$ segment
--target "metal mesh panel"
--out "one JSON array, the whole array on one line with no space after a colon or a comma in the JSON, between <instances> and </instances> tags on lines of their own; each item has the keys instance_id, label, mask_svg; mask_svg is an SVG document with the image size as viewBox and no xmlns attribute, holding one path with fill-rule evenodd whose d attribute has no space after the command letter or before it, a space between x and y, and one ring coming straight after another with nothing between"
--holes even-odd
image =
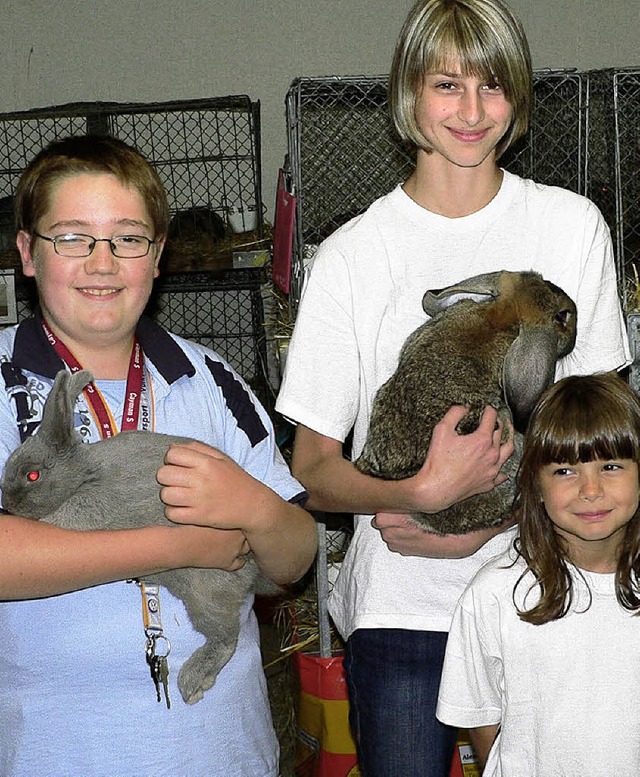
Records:
<instances>
[{"instance_id":1,"label":"metal mesh panel","mask_svg":"<svg viewBox=\"0 0 640 777\"><path fill-rule=\"evenodd\" d=\"M582 193L584 178L584 159L582 147L582 138L584 130L583 79L581 75L570 71L545 71L534 72L532 114L529 133L501 158L500 164L508 170L523 177L558 186Z\"/></svg>"},{"instance_id":2,"label":"metal mesh panel","mask_svg":"<svg viewBox=\"0 0 640 777\"><path fill-rule=\"evenodd\" d=\"M630 313L627 317L627 327L633 362L629 368L629 383L636 392L640 393L640 313Z\"/></svg>"},{"instance_id":3,"label":"metal mesh panel","mask_svg":"<svg viewBox=\"0 0 640 777\"><path fill-rule=\"evenodd\" d=\"M625 279L635 279L640 257L640 71L625 71L614 73L613 80L616 137L615 154L617 179L616 184L616 234L618 246L619 269Z\"/></svg>"},{"instance_id":4,"label":"metal mesh panel","mask_svg":"<svg viewBox=\"0 0 640 777\"><path fill-rule=\"evenodd\" d=\"M359 77L300 78L294 81L288 93L286 102L291 172L298 201L298 211L294 242L291 302L297 307L306 258L318 243L350 218L365 210L373 200L389 191L412 172L414 158L397 136L388 113L387 76ZM582 76L572 71L545 71L534 73L534 107L530 132L500 161L506 168L517 174L582 192L584 188L584 85Z\"/></svg>"},{"instance_id":5,"label":"metal mesh panel","mask_svg":"<svg viewBox=\"0 0 640 777\"><path fill-rule=\"evenodd\" d=\"M349 218L365 209L378 192L388 191L411 172L413 161L394 134L386 110L386 78L365 79L300 79L295 84L289 98L290 124L295 126L299 154L291 158L299 202L299 218L301 233L305 242L318 243Z\"/></svg>"},{"instance_id":6,"label":"metal mesh panel","mask_svg":"<svg viewBox=\"0 0 640 777\"><path fill-rule=\"evenodd\" d=\"M226 222L230 210L249 207L262 214L260 170L260 142L259 103L253 103L246 95L203 100L142 104L104 103L79 103L0 115L0 198L12 195L22 171L37 152L54 140L70 135L97 133L111 134L137 147L156 167L166 188L172 214L188 208L208 206Z\"/></svg>"},{"instance_id":7,"label":"metal mesh panel","mask_svg":"<svg viewBox=\"0 0 640 777\"><path fill-rule=\"evenodd\" d=\"M615 124L613 118L613 104L612 71L591 71L587 76L588 83L587 92L587 133L586 137L587 161L586 186L585 194L598 205L611 229L613 241L616 242L615 225L616 221L615 182Z\"/></svg>"},{"instance_id":8,"label":"metal mesh panel","mask_svg":"<svg viewBox=\"0 0 640 777\"><path fill-rule=\"evenodd\" d=\"M297 198L297 212L292 270L291 301L297 306L302 282L304 255L307 246L315 245L351 217L363 211L379 195L389 190L409 175L413 167L413 159L396 136L387 114L386 77L333 77L329 78L301 78L294 81L288 93L286 102L291 172Z\"/></svg>"},{"instance_id":9,"label":"metal mesh panel","mask_svg":"<svg viewBox=\"0 0 640 777\"><path fill-rule=\"evenodd\" d=\"M208 274L169 275L158 284L153 295L149 312L158 323L174 333L198 342L214 350L230 363L252 386L263 402L266 403L263 366L266 360L266 339L264 335L264 315L261 291L261 284L264 280L264 272L260 269L232 270L212 283Z\"/></svg>"}]
</instances>

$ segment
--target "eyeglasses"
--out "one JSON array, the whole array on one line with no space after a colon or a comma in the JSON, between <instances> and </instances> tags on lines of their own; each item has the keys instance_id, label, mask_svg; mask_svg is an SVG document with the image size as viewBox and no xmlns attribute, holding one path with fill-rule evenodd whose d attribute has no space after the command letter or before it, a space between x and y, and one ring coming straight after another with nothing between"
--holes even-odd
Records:
<instances>
[{"instance_id":1,"label":"eyeglasses","mask_svg":"<svg viewBox=\"0 0 640 777\"><path fill-rule=\"evenodd\" d=\"M85 258L91 255L97 242L108 242L113 256L120 258L141 258L147 255L151 246L155 241L144 236L138 235L121 235L110 238L96 238L89 235L70 233L50 237L34 232L35 236L52 243L56 253L64 257L73 258Z\"/></svg>"}]
</instances>

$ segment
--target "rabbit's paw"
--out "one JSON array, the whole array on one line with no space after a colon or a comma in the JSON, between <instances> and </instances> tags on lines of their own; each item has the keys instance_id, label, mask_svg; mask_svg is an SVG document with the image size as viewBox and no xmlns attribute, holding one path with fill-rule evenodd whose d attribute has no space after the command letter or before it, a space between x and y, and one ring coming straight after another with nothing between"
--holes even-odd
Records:
<instances>
[{"instance_id":1,"label":"rabbit's paw","mask_svg":"<svg viewBox=\"0 0 640 777\"><path fill-rule=\"evenodd\" d=\"M227 650L215 649L207 642L192 654L183 664L178 674L177 684L185 704L195 704L203 698L205 692L213 686L220 671L226 664L233 653L233 648Z\"/></svg>"}]
</instances>

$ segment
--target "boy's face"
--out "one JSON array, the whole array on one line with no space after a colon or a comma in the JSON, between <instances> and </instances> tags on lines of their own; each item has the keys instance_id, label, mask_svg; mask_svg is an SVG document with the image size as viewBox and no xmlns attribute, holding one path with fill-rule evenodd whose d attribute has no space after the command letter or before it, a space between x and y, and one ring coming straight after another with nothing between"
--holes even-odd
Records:
<instances>
[{"instance_id":1,"label":"boy's face","mask_svg":"<svg viewBox=\"0 0 640 777\"><path fill-rule=\"evenodd\" d=\"M74 353L74 344L79 354L96 347L113 346L131 340L138 320L148 300L154 279L158 274L158 265L163 243L152 244L145 257L119 259L112 254L109 242L98 242L89 257L73 258L59 255L51 242L20 231L18 241L24 274L36 280L43 314L53 330ZM95 238L111 238L124 235L135 235L155 239L152 223L139 191L122 185L113 175L84 173L62 179L52 190L49 207L37 227L38 233L50 238L71 233L89 235Z\"/></svg>"},{"instance_id":2,"label":"boy's face","mask_svg":"<svg viewBox=\"0 0 640 777\"><path fill-rule=\"evenodd\" d=\"M635 461L628 459L605 461L597 459L589 462L547 464L541 468L539 479L540 494L546 511L557 532L566 542L571 560L579 566L596 571L615 571L618 549L626 530L626 525L638 509L640 488L638 466ZM609 565L610 569L599 568L595 569L588 564Z\"/></svg>"}]
</instances>

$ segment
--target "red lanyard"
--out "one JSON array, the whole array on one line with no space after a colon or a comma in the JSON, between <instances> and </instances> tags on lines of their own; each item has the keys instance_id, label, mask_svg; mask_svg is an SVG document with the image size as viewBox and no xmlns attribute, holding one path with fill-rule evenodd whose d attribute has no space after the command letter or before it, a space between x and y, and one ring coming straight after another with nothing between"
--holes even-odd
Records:
<instances>
[{"instance_id":1,"label":"red lanyard","mask_svg":"<svg viewBox=\"0 0 640 777\"><path fill-rule=\"evenodd\" d=\"M137 429L140 412L140 406L143 389L144 372L143 353L138 340L134 337L126 384L125 399L121 431ZM83 392L93 412L102 438L106 439L117 433L116 423L105 401L94 382L86 386ZM42 325L48 340L58 355L74 373L83 368L72 353L60 339L55 336L43 318Z\"/></svg>"}]
</instances>

